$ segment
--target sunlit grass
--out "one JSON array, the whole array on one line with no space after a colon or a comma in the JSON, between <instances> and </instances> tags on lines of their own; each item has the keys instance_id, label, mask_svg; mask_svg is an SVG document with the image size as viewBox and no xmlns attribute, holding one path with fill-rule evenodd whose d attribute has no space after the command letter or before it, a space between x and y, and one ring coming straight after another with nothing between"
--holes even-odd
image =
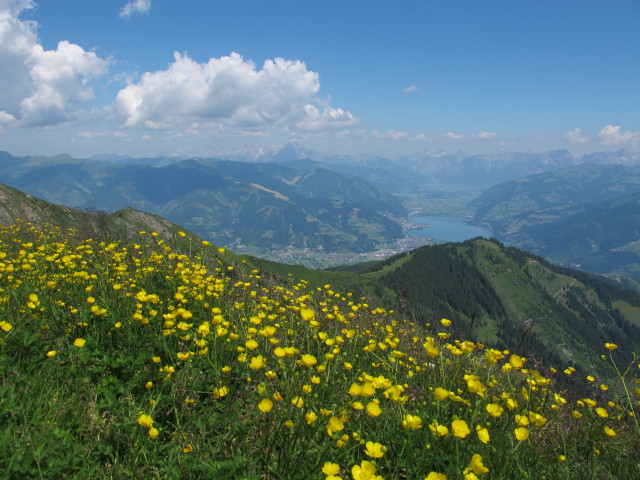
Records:
<instances>
[{"instance_id":1,"label":"sunlit grass","mask_svg":"<svg viewBox=\"0 0 640 480\"><path fill-rule=\"evenodd\" d=\"M446 318L436 325L419 326L348 292L335 292L330 285L312 290L304 281L295 284L268 280L244 265L227 265L220 250L204 242L183 255L151 232L141 232L138 244L101 242L21 222L0 232L0 420L0 469L9 478L240 478L394 479L633 478L639 467L640 430L635 414L639 408L638 362L618 367L621 398L612 398L613 387L593 377L584 380L590 387L588 396L555 390L554 377L576 374L570 369L558 372L511 353L450 336L451 324ZM592 360L612 363L612 344L605 344Z\"/></svg>"}]
</instances>

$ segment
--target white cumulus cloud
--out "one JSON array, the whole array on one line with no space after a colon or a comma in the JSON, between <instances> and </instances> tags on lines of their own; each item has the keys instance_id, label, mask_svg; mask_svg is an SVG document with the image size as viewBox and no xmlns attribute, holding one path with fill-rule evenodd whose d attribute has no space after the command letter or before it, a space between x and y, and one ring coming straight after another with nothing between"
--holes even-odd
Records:
<instances>
[{"instance_id":1,"label":"white cumulus cloud","mask_svg":"<svg viewBox=\"0 0 640 480\"><path fill-rule=\"evenodd\" d=\"M0 77L0 112L3 118L11 118L24 125L33 126L41 126L54 124L69 120L78 109L81 103L93 98L93 91L90 84L91 80L105 73L108 68L108 62L98 57L95 53L86 51L80 46L64 41L60 42L55 50L44 50L37 36L35 22L21 20L18 15L25 9L32 8L34 3L26 0L0 0L0 63L2 70Z\"/></svg>"},{"instance_id":2,"label":"white cumulus cloud","mask_svg":"<svg viewBox=\"0 0 640 480\"><path fill-rule=\"evenodd\" d=\"M403 92L407 94L412 93L413 93L419 90L419 87L415 85L410 85L412 86L405 87L403 90Z\"/></svg>"},{"instance_id":3,"label":"white cumulus cloud","mask_svg":"<svg viewBox=\"0 0 640 480\"><path fill-rule=\"evenodd\" d=\"M478 135L477 133L477 138L482 139L489 139L497 137L497 133L493 132L481 131Z\"/></svg>"},{"instance_id":4,"label":"white cumulus cloud","mask_svg":"<svg viewBox=\"0 0 640 480\"><path fill-rule=\"evenodd\" d=\"M583 134L581 128L576 128L568 132L563 136L565 139L572 143L579 143L584 144L590 142L590 137Z\"/></svg>"},{"instance_id":5,"label":"white cumulus cloud","mask_svg":"<svg viewBox=\"0 0 640 480\"><path fill-rule=\"evenodd\" d=\"M636 145L640 140L640 132L621 132L621 126L606 125L599 133L598 135L604 145L618 145L625 144Z\"/></svg>"},{"instance_id":6,"label":"white cumulus cloud","mask_svg":"<svg viewBox=\"0 0 640 480\"><path fill-rule=\"evenodd\" d=\"M447 132L447 133L443 135L443 137L451 139L461 139L465 137L463 135L452 132Z\"/></svg>"},{"instance_id":7,"label":"white cumulus cloud","mask_svg":"<svg viewBox=\"0 0 640 480\"><path fill-rule=\"evenodd\" d=\"M255 128L278 126L294 130L316 130L333 126L342 126L354 123L355 119L351 113L342 109L323 106L317 95L320 88L318 74L308 70L303 62L282 59L266 60L260 69L251 61L236 53L218 58L212 58L206 63L196 62L187 55L175 52L173 63L165 70L144 73L138 82L129 84L118 93L115 106L125 126L144 126L152 128L161 128L194 122L226 127Z\"/></svg>"},{"instance_id":8,"label":"white cumulus cloud","mask_svg":"<svg viewBox=\"0 0 640 480\"><path fill-rule=\"evenodd\" d=\"M34 0L0 0L0 14L6 12L13 16L17 15L22 11L26 9L34 8Z\"/></svg>"},{"instance_id":9,"label":"white cumulus cloud","mask_svg":"<svg viewBox=\"0 0 640 480\"><path fill-rule=\"evenodd\" d=\"M399 140L409 138L409 133L405 132L393 130L388 130L385 132L380 132L374 129L371 133L371 137L378 139L388 139Z\"/></svg>"},{"instance_id":10,"label":"white cumulus cloud","mask_svg":"<svg viewBox=\"0 0 640 480\"><path fill-rule=\"evenodd\" d=\"M127 3L121 10L119 14L120 17L128 18L134 14L147 14L151 9L151 0L132 0Z\"/></svg>"}]
</instances>

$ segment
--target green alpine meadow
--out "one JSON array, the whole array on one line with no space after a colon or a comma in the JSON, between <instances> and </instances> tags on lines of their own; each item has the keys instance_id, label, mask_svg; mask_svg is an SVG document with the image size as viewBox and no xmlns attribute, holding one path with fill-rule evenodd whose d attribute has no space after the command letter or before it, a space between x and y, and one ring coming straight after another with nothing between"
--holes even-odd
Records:
<instances>
[{"instance_id":1,"label":"green alpine meadow","mask_svg":"<svg viewBox=\"0 0 640 480\"><path fill-rule=\"evenodd\" d=\"M129 218L75 211L42 202L13 191L11 208L30 212L34 221L18 220L0 229L0 415L2 419L0 464L5 478L103 478L392 479L633 478L639 465L640 360L637 355L639 302L636 294L568 270L486 240L422 248L389 260L340 272L316 271L237 255L170 224L140 213ZM516 318L523 294L555 323ZM571 320L571 312L596 308L590 329L601 333L593 337ZM65 215L87 215L83 233L52 221ZM483 281L482 270L488 268L496 282ZM432 265L433 271L420 267L411 274L411 265ZM417 291L423 291L434 285L419 304ZM89 217L100 223L102 229L92 230ZM145 221L164 228L141 227Z\"/></svg>"}]
</instances>

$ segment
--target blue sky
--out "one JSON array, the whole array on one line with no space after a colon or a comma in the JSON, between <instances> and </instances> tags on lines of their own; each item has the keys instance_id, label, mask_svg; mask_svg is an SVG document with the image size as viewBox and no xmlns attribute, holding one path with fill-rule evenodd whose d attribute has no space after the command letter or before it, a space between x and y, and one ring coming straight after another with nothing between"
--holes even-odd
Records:
<instances>
[{"instance_id":1,"label":"blue sky","mask_svg":"<svg viewBox=\"0 0 640 480\"><path fill-rule=\"evenodd\" d=\"M0 149L19 155L69 153L75 156L109 153L151 156L160 155L212 155L246 149L271 148L292 141L305 148L331 153L378 153L388 155L445 149L479 153L509 150L532 152L565 147L576 153L620 149L640 151L640 2L636 0L447 0L288 0L132 0L0 0Z\"/></svg>"}]
</instances>

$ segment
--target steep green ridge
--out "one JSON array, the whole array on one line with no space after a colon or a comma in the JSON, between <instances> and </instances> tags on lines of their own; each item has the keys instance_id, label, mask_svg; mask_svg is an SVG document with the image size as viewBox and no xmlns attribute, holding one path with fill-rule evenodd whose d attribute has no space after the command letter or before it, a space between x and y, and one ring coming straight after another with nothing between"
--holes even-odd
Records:
<instances>
[{"instance_id":1,"label":"steep green ridge","mask_svg":"<svg viewBox=\"0 0 640 480\"><path fill-rule=\"evenodd\" d=\"M0 225L12 225L18 219L38 225L46 223L56 226L64 230L71 229L77 230L80 235L87 237L96 237L115 240L131 240L137 237L140 230L155 231L160 239L164 239L178 237L177 232L183 229L159 216L128 208L110 214L92 209L88 210L81 210L47 202L0 183ZM191 238L197 238L192 233Z\"/></svg>"},{"instance_id":2,"label":"steep green ridge","mask_svg":"<svg viewBox=\"0 0 640 480\"><path fill-rule=\"evenodd\" d=\"M128 206L162 216L217 244L270 249L294 247L332 251L369 251L379 244L394 241L403 235L402 227L393 218L406 216L406 210L396 198L362 180L314 165L302 169L271 163L254 164L226 161L187 160L159 167L144 165L120 165L107 162L74 159L68 156L19 158L1 152L0 181L51 202L80 208L91 207L113 212Z\"/></svg>"},{"instance_id":3,"label":"steep green ridge","mask_svg":"<svg viewBox=\"0 0 640 480\"><path fill-rule=\"evenodd\" d=\"M640 346L640 295L578 271L556 266L541 258L512 247L507 247L494 240L474 239L466 242L422 247L410 253L365 269L361 275L395 293L395 306L414 318L417 323L433 323L445 316L453 321L458 335L483 341L492 346L523 352L559 369L574 366L583 371L598 369L590 360L606 338L621 345L618 355L621 360L629 362Z\"/></svg>"},{"instance_id":4,"label":"steep green ridge","mask_svg":"<svg viewBox=\"0 0 640 480\"><path fill-rule=\"evenodd\" d=\"M581 164L559 170L530 176L494 186L470 204L476 209L476 220L491 222L500 226L500 232L508 232L518 227L524 220L521 216L525 213L539 212L536 216L526 220L542 222L546 221L544 214L550 217L564 215L582 209L591 204L625 196L640 191L640 166ZM506 219L513 219L510 223Z\"/></svg>"},{"instance_id":5,"label":"steep green ridge","mask_svg":"<svg viewBox=\"0 0 640 480\"><path fill-rule=\"evenodd\" d=\"M632 276L640 280L640 199L640 168L620 165L598 165L584 164L544 174L532 176L495 186L469 205L476 210L475 221L490 223L493 232L504 241L564 265L614 276Z\"/></svg>"},{"instance_id":6,"label":"steep green ridge","mask_svg":"<svg viewBox=\"0 0 640 480\"><path fill-rule=\"evenodd\" d=\"M623 197L597 203L588 209L562 218L537 225L525 226L509 236L509 241L529 251L535 251L549 260L589 271L606 273L612 275L631 275L640 281L640 192Z\"/></svg>"}]
</instances>

